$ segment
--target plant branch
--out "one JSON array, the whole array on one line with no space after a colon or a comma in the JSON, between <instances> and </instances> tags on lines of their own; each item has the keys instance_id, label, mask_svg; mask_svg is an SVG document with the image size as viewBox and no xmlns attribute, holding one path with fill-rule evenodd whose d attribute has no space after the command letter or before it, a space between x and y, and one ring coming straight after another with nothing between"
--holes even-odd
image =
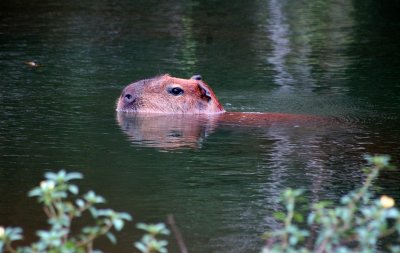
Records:
<instances>
[{"instance_id":1,"label":"plant branch","mask_svg":"<svg viewBox=\"0 0 400 253\"><path fill-rule=\"evenodd\" d=\"M170 225L173 232L177 241L177 243L179 247L181 253L188 253L187 248L184 242L182 235L179 230L177 226L176 225L174 218L172 214L171 214L167 216L167 221L169 225Z\"/></svg>"},{"instance_id":2,"label":"plant branch","mask_svg":"<svg viewBox=\"0 0 400 253\"><path fill-rule=\"evenodd\" d=\"M82 241L78 241L76 244L78 248L83 246L91 244L98 236L105 234L111 229L112 225L111 221L108 225L107 223L106 226L99 232L95 234L92 234L83 240Z\"/></svg>"}]
</instances>

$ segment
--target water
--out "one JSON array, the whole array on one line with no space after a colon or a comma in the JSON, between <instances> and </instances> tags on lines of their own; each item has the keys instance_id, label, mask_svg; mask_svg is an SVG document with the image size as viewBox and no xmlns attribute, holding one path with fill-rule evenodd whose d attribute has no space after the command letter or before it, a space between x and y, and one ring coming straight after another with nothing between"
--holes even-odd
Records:
<instances>
[{"instance_id":1,"label":"water","mask_svg":"<svg viewBox=\"0 0 400 253\"><path fill-rule=\"evenodd\" d=\"M277 226L271 214L280 208L276 198L285 187L305 188L311 201L328 198L333 200L362 183L363 154L390 154L394 162L399 164L400 152L399 146L400 72L398 3L367 1L282 1L270 0L249 2L177 1L162 4L155 1L20 1L3 0L0 4L0 108L0 225L23 226L27 241L34 239L33 231L44 226L44 216L35 200L26 198L26 193L40 181L45 171L63 169L83 172L85 179L80 185L83 190L92 189L109 199L109 207L132 213L135 221L161 222L169 212L174 215L191 252L258 252L262 244L259 235L268 228ZM245 112L279 112L320 116L331 120L332 124L284 122L249 125L232 122L222 122L212 117L136 117L115 114L115 102L123 87L133 81L163 73L185 78L200 72L204 79L215 91L226 110ZM120 243L116 247L101 241L100 246L108 252L126 252L132 250L132 242L141 236L131 223L118 237ZM400 200L399 172L386 172L377 182L383 192ZM26 65L26 61L36 61L42 66L35 68Z\"/></svg>"}]
</instances>

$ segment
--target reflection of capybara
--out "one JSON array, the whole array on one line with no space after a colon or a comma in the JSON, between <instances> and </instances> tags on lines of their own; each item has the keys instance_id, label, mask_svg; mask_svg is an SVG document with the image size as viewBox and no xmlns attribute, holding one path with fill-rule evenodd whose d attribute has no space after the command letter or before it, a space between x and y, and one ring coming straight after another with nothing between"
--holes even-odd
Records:
<instances>
[{"instance_id":1,"label":"reflection of capybara","mask_svg":"<svg viewBox=\"0 0 400 253\"><path fill-rule=\"evenodd\" d=\"M186 148L196 149L201 147L205 138L214 131L218 125L218 120L221 114L215 114L211 116L203 114L178 114L173 116L165 114L130 113L117 113L117 121L124 133L128 135L131 142L140 145L150 147L156 147L165 150L172 150Z\"/></svg>"},{"instance_id":2,"label":"reflection of capybara","mask_svg":"<svg viewBox=\"0 0 400 253\"><path fill-rule=\"evenodd\" d=\"M185 79L175 78L168 75L163 75L158 77L139 81L131 84L125 87L117 103L117 111L145 113L158 113L181 114L213 114L225 112L222 105L220 104L213 91L201 80L201 76L197 75L189 79Z\"/></svg>"}]
</instances>

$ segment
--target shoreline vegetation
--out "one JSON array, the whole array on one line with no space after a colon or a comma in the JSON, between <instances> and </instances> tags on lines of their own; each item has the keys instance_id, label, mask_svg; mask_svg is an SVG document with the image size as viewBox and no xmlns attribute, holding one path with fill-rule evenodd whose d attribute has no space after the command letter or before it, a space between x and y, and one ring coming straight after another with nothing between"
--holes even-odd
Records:
<instances>
[{"instance_id":1,"label":"shoreline vegetation","mask_svg":"<svg viewBox=\"0 0 400 253\"><path fill-rule=\"evenodd\" d=\"M374 252L378 251L393 252L400 252L400 213L393 198L386 195L378 195L370 190L382 170L395 169L389 162L389 156L370 156L366 158L368 166L364 168L365 180L360 188L354 190L343 196L337 204L329 201L322 201L312 204L307 204L302 195L305 190L297 189L287 189L282 193L281 202L285 211L275 213L274 216L282 225L277 229L265 232L262 237L265 243L261 250L262 253L288 252L300 252L304 253L313 252L321 253L332 252ZM28 193L28 197L34 197L43 205L43 209L47 217L48 229L36 231L37 241L27 246L14 246L15 242L23 239L23 230L18 227L6 227L0 226L0 252L15 253L40 253L44 252L59 253L95 253L102 252L94 248L94 241L106 237L113 243L118 243L114 233L122 230L126 222L132 221L131 214L97 207L104 205L105 199L92 191L79 195L79 187L71 182L83 178L82 174L75 172L68 173L62 170L56 173L49 172L44 174L46 179ZM176 225L173 216L168 215L168 226L164 223L152 224L138 223L136 227L144 231L143 238L133 244L137 250L143 253L167 253L168 241L164 238L173 231L180 253L188 253L183 237ZM76 220L89 213L92 220L91 225L84 226L80 229L75 228Z\"/></svg>"}]
</instances>

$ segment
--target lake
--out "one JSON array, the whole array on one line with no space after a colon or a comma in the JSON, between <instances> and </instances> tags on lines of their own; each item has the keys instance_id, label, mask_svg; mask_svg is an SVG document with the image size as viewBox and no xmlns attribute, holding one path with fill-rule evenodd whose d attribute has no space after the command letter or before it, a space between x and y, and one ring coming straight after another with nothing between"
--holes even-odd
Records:
<instances>
[{"instance_id":1,"label":"lake","mask_svg":"<svg viewBox=\"0 0 400 253\"><path fill-rule=\"evenodd\" d=\"M112 1L1 0L0 8L0 225L24 227L26 244L34 239L34 231L46 227L41 207L26 194L41 181L45 172L63 169L82 172L86 178L79 184L82 191L93 190L107 199L109 208L132 213L135 222L164 222L167 214L173 214L190 252L259 252L263 242L260 237L263 232L279 225L271 214L283 208L278 201L280 192L289 187L302 188L310 202L326 199L336 200L362 183L365 154L390 154L394 164L400 165L400 32L399 4L395 1L349 0L312 0L307 2L291 0L237 1ZM314 116L325 120L318 122L297 122L289 120L263 124L243 124L239 122L220 122L217 117L167 115L128 115L115 113L115 104L123 87L132 82L165 73L184 78L200 73L204 81L210 85L227 111L250 112L275 112ZM115 246L103 241L96 245L108 252L132 252L133 242L142 236L132 221L117 237L119 244ZM381 192L400 200L400 173L396 171L384 172L376 183ZM175 240L170 236L171 252L177 251ZM31 66L26 62L36 62L40 67Z\"/></svg>"}]
</instances>

